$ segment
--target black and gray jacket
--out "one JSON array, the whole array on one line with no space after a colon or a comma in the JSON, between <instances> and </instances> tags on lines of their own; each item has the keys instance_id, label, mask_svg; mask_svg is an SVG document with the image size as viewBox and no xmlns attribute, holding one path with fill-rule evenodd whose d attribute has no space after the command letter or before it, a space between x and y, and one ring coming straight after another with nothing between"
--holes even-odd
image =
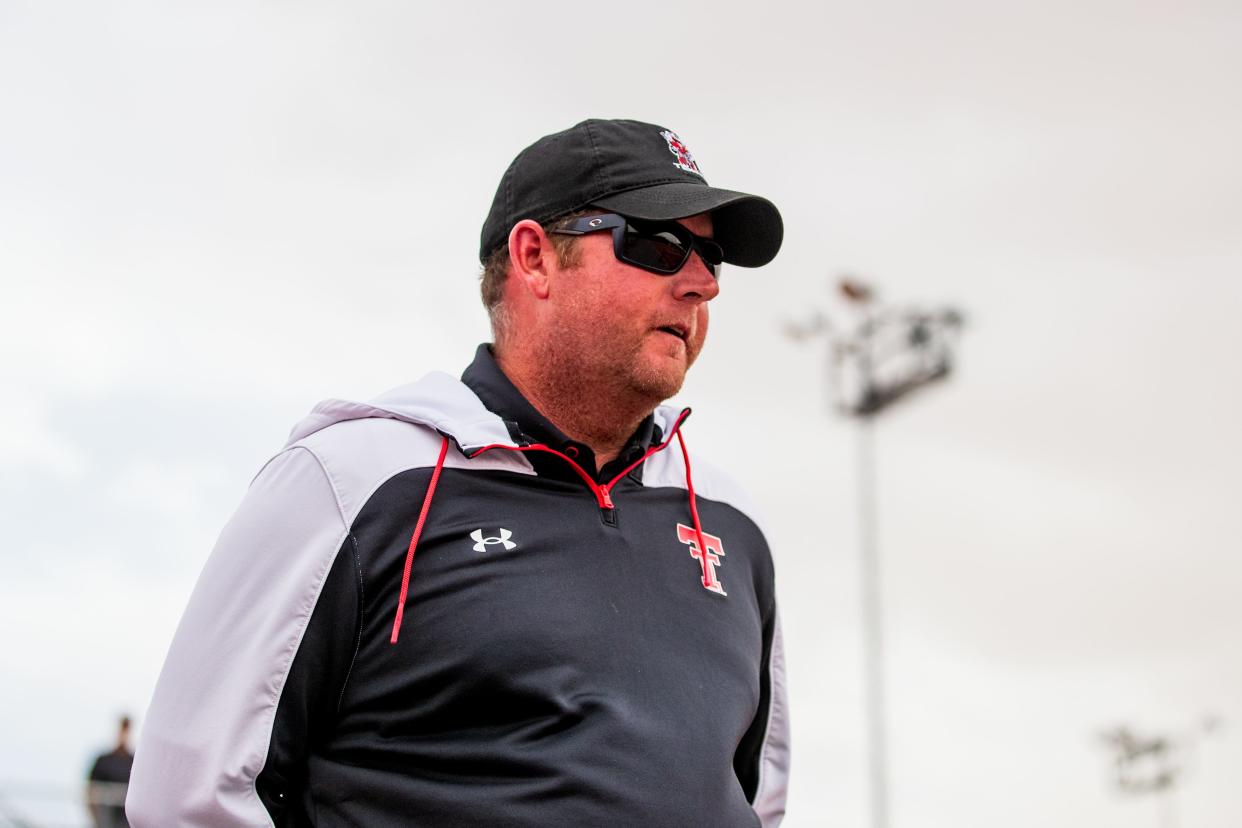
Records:
<instances>
[{"instance_id":1,"label":"black and gray jacket","mask_svg":"<svg viewBox=\"0 0 1242 828\"><path fill-rule=\"evenodd\" d=\"M459 826L775 826L783 816L788 767L788 732L782 654L769 549L751 507L733 483L697 459L692 468L679 430L686 413L662 407L644 422L619 458L598 471L589 447L564 437L522 398L483 347L461 381L437 372L368 403L325 401L295 428L286 447L261 470L209 558L175 636L145 720L130 787L128 813L135 828L182 825Z\"/></svg>"}]
</instances>

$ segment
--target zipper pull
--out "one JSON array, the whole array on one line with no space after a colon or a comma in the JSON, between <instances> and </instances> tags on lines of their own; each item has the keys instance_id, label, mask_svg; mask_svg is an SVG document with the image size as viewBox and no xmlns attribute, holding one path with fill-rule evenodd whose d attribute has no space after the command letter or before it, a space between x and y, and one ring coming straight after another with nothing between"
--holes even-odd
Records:
<instances>
[{"instance_id":1,"label":"zipper pull","mask_svg":"<svg viewBox=\"0 0 1242 828\"><path fill-rule=\"evenodd\" d=\"M598 501L601 509L601 518L605 525L617 527L617 512L608 486L599 486L597 490Z\"/></svg>"}]
</instances>

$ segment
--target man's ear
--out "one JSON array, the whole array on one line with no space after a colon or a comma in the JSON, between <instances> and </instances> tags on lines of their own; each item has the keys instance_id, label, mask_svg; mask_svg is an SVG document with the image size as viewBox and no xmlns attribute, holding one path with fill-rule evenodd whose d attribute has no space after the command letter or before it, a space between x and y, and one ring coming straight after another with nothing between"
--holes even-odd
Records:
<instances>
[{"instance_id":1,"label":"man's ear","mask_svg":"<svg viewBox=\"0 0 1242 828\"><path fill-rule=\"evenodd\" d=\"M546 299L550 291L551 275L559 265L558 258L546 233L537 222L527 219L517 223L510 231L508 243L512 273L533 296L539 299Z\"/></svg>"}]
</instances>

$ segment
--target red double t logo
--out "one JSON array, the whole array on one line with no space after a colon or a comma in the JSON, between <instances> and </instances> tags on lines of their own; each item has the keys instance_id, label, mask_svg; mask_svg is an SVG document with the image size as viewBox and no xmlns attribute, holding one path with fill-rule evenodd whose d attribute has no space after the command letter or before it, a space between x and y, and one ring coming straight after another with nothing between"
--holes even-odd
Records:
<instances>
[{"instance_id":1,"label":"red double t logo","mask_svg":"<svg viewBox=\"0 0 1242 828\"><path fill-rule=\"evenodd\" d=\"M700 561L702 572L702 585L706 589L724 596L728 596L716 574L715 567L721 564L721 558L725 555L721 538L702 531L702 542L707 549L700 548L699 533L692 527L678 523L677 527L678 539L689 546L692 557Z\"/></svg>"}]
</instances>

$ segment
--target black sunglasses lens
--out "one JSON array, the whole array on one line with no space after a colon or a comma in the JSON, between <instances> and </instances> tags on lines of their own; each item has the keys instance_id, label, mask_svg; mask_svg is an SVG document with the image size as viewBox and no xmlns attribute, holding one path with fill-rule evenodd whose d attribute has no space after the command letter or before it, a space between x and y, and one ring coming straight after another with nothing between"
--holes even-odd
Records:
<instances>
[{"instance_id":1,"label":"black sunglasses lens","mask_svg":"<svg viewBox=\"0 0 1242 828\"><path fill-rule=\"evenodd\" d=\"M723 261L723 248L718 244L712 240L700 239L697 244L697 248L705 263L715 272Z\"/></svg>"},{"instance_id":2,"label":"black sunglasses lens","mask_svg":"<svg viewBox=\"0 0 1242 828\"><path fill-rule=\"evenodd\" d=\"M624 248L627 259L640 266L660 273L669 274L677 272L685 262L690 252L690 246L681 240L674 232L666 230L644 232L631 227L626 230L624 241Z\"/></svg>"}]
</instances>

